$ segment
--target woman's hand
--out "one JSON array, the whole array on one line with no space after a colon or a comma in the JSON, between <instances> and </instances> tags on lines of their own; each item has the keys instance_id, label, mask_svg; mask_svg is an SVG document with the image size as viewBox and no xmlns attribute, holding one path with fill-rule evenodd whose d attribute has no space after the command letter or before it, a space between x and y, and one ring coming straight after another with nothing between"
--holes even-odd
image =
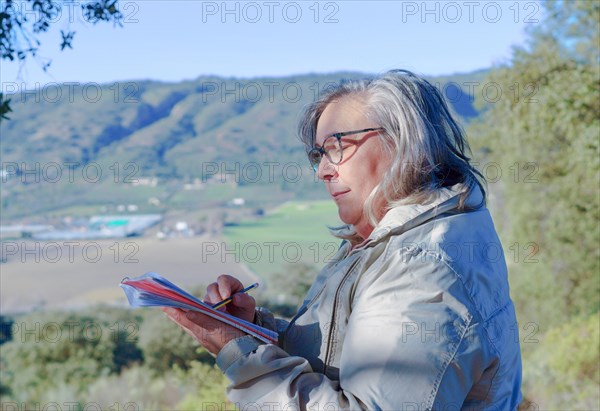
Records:
<instances>
[{"instance_id":1,"label":"woman's hand","mask_svg":"<svg viewBox=\"0 0 600 411\"><path fill-rule=\"evenodd\" d=\"M229 275L222 275L218 277L217 282L210 284L207 288L207 294L205 297L204 302L212 305L217 303L244 289L243 284L237 279ZM232 301L217 310L226 312L232 315L250 322L254 321L256 305L255 299L246 293L235 294Z\"/></svg>"},{"instance_id":2,"label":"woman's hand","mask_svg":"<svg viewBox=\"0 0 600 411\"><path fill-rule=\"evenodd\" d=\"M163 311L168 317L180 326L210 352L216 356L226 343L233 339L246 335L244 332L201 313L193 311L164 307ZM207 304L215 304L243 289L242 283L234 277L227 275L220 275L215 283L210 284L207 288L207 294L204 300ZM256 305L254 298L244 293L235 295L232 301L219 309L244 320L253 322Z\"/></svg>"}]
</instances>

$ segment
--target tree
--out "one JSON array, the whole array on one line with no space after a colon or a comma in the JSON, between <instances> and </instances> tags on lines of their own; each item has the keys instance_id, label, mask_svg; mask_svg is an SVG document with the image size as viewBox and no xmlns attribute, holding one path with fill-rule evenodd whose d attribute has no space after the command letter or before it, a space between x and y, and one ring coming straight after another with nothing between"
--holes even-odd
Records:
<instances>
[{"instance_id":1,"label":"tree","mask_svg":"<svg viewBox=\"0 0 600 411\"><path fill-rule=\"evenodd\" d=\"M595 229L599 217L598 188L600 180L599 143L600 122L596 114L600 112L598 52L598 25L585 23L599 20L600 6L598 2L546 2L548 22L532 33L529 48L516 49L511 66L496 69L488 80L500 85L502 90L519 89L521 94L511 94L495 103L484 116L481 124L486 129L480 132L495 161L499 161L504 173L503 185L507 208L510 212L504 231L509 244L518 244L519 257L514 259L520 272L515 281L541 280L562 297L544 319L555 325L570 315L588 315L596 311L600 303L597 274L599 270L599 232ZM541 301L526 293L532 287L523 287L523 295L515 297L526 307ZM558 33L554 28L558 24L564 26ZM531 311L540 313L540 307Z\"/></svg>"},{"instance_id":2,"label":"tree","mask_svg":"<svg viewBox=\"0 0 600 411\"><path fill-rule=\"evenodd\" d=\"M150 312L145 315L143 327L140 330L139 346L143 352L144 360L144 364L157 375L161 375L175 367L185 370L189 369L193 361L197 361L209 363L213 363L213 357L204 349L198 346L197 342L186 333L179 327L171 321L167 321L161 312Z\"/></svg>"},{"instance_id":3,"label":"tree","mask_svg":"<svg viewBox=\"0 0 600 411\"><path fill-rule=\"evenodd\" d=\"M0 345L12 339L11 330L12 324L13 326L14 321L13 319L6 316L0 315Z\"/></svg>"},{"instance_id":4,"label":"tree","mask_svg":"<svg viewBox=\"0 0 600 411\"><path fill-rule=\"evenodd\" d=\"M119 373L124 369L134 364L143 362L143 354L138 345L137 331L139 320L130 312L105 307L101 310L90 309L80 313L44 312L34 312L18 318L12 340L3 344L0 371L0 392L10 395L12 400L29 404L47 400L47 393L57 389L66 384L74 393L82 393L100 376Z\"/></svg>"},{"instance_id":5,"label":"tree","mask_svg":"<svg viewBox=\"0 0 600 411\"><path fill-rule=\"evenodd\" d=\"M600 216L600 140L600 98L599 35L600 3L593 1L549 1L544 4L547 17L541 25L531 32L527 46L516 49L510 64L495 69L487 80L505 93L503 98L489 105L479 124L472 129L479 138L478 144L488 149L489 159L501 167L502 177L494 194L503 199L503 218L496 219L500 224L499 231L505 246L511 279L511 293L516 305L524 357L524 393L536 396L533 400L540 406L569 407L576 403L598 403L597 378L590 385L580 384L581 376L588 375L589 362L597 361L600 257L600 232L597 227ZM553 349L558 345L569 346L568 353L586 353L587 357L575 364L570 356L569 376L578 376L568 381L560 358L551 358L544 364L539 360L553 348L552 355L563 356ZM541 391L538 376L542 373L546 382L554 382L551 387ZM581 392L595 393L595 398L588 398L581 402ZM588 330L589 337L579 338L579 327ZM544 392L553 392L552 397L537 398ZM569 338L579 344L557 343Z\"/></svg>"},{"instance_id":6,"label":"tree","mask_svg":"<svg viewBox=\"0 0 600 411\"><path fill-rule=\"evenodd\" d=\"M33 58L41 64L44 71L48 70L52 60L40 58L38 52L41 43L37 35L46 31L56 22L63 11L64 3L60 3L53 0L25 0L21 1L7 0L1 3L0 16L0 56L2 60L25 62L28 58ZM118 0L101 0L88 2L81 5L84 20L95 24L99 22L112 22L116 25L122 26L123 15L118 8ZM66 48L72 48L75 32L70 30L60 30L62 41L60 46L62 51ZM12 111L10 107L10 101L0 92L0 121L8 118L7 114Z\"/></svg>"}]
</instances>

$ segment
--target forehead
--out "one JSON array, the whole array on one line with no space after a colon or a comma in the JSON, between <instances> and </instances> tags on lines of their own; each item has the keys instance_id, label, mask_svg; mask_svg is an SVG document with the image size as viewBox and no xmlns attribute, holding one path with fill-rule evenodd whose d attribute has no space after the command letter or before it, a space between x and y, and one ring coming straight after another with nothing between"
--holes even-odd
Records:
<instances>
[{"instance_id":1,"label":"forehead","mask_svg":"<svg viewBox=\"0 0 600 411\"><path fill-rule=\"evenodd\" d=\"M324 139L334 133L371 127L372 123L368 119L365 112L365 105L357 98L351 98L347 97L332 102L327 105L321 115L318 122L315 141L316 145L321 145Z\"/></svg>"}]
</instances>

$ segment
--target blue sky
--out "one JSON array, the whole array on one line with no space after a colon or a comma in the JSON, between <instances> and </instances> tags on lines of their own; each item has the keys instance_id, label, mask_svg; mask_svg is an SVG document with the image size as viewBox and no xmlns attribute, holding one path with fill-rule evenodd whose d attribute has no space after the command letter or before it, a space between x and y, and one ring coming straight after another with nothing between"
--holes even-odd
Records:
<instances>
[{"instance_id":1,"label":"blue sky","mask_svg":"<svg viewBox=\"0 0 600 411\"><path fill-rule=\"evenodd\" d=\"M40 55L53 60L48 74L41 71L40 64L31 59L22 69L17 63L1 62L2 83L17 82L31 88L37 83L43 85L52 82L109 82L142 79L173 81L192 79L205 74L242 77L267 76L282 76L299 73L347 70L377 73L393 68L406 68L425 75L437 75L471 71L507 61L511 54L511 46L524 44L525 28L533 26L544 17L539 1L243 1L137 1L119 0L125 20L122 28L106 24L93 25L84 21L79 6L64 8L52 31L41 36ZM73 45L74 49L61 52L59 29L77 31Z\"/></svg>"}]
</instances>

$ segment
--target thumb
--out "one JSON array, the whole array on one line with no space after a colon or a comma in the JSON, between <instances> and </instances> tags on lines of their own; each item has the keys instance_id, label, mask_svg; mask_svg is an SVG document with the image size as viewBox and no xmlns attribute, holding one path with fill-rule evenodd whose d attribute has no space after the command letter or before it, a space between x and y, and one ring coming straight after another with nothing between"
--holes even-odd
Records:
<instances>
[{"instance_id":1,"label":"thumb","mask_svg":"<svg viewBox=\"0 0 600 411\"><path fill-rule=\"evenodd\" d=\"M185 313L185 316L188 320L193 321L197 320L198 318L198 316L196 312L190 310Z\"/></svg>"},{"instance_id":2,"label":"thumb","mask_svg":"<svg viewBox=\"0 0 600 411\"><path fill-rule=\"evenodd\" d=\"M250 310L254 310L256 304L254 298L245 293L241 293L239 294L235 294L233 297L233 303L237 308L250 311Z\"/></svg>"}]
</instances>

